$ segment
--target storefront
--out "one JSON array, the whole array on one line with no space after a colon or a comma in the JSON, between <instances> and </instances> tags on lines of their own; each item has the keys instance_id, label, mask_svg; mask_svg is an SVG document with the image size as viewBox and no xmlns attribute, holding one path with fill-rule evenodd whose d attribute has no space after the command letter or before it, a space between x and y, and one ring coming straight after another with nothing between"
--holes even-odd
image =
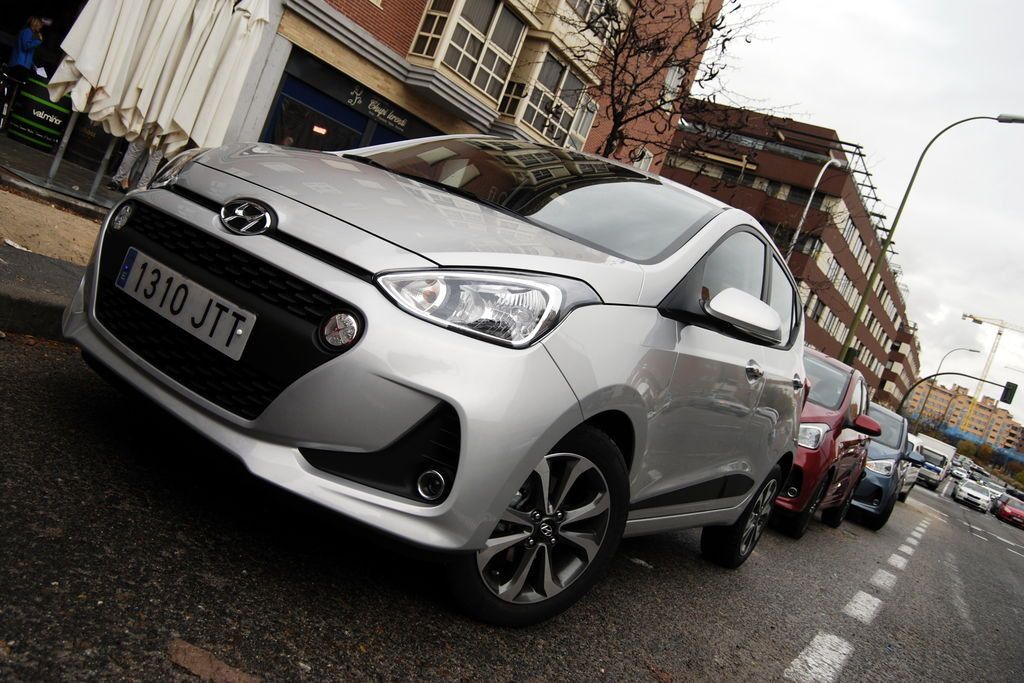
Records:
<instances>
[{"instance_id":1,"label":"storefront","mask_svg":"<svg viewBox=\"0 0 1024 683\"><path fill-rule=\"evenodd\" d=\"M305 51L295 47L289 56L280 85L261 138L263 142L316 150L340 150L439 134L440 131Z\"/></svg>"}]
</instances>

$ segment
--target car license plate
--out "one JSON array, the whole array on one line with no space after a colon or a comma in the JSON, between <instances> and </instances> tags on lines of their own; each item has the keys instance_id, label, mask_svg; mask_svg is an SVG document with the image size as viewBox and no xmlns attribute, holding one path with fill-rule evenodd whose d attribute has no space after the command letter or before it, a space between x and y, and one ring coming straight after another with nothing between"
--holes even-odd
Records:
<instances>
[{"instance_id":1,"label":"car license plate","mask_svg":"<svg viewBox=\"0 0 1024 683\"><path fill-rule=\"evenodd\" d=\"M128 250L116 281L118 288L188 333L236 361L241 357L256 320L254 314L233 304L133 247Z\"/></svg>"}]
</instances>

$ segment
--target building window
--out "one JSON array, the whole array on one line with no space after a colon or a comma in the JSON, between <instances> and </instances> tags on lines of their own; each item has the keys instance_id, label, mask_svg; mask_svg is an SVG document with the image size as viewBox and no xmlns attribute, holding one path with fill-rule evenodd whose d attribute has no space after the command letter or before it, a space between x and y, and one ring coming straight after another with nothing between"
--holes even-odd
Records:
<instances>
[{"instance_id":1,"label":"building window","mask_svg":"<svg viewBox=\"0 0 1024 683\"><path fill-rule=\"evenodd\" d=\"M515 117L526 90L526 84L521 82L510 81L507 85L499 106L499 112Z\"/></svg>"},{"instance_id":2,"label":"building window","mask_svg":"<svg viewBox=\"0 0 1024 683\"><path fill-rule=\"evenodd\" d=\"M525 30L525 24L503 4L496 0L467 0L452 36L443 62L496 101L500 99Z\"/></svg>"},{"instance_id":3,"label":"building window","mask_svg":"<svg viewBox=\"0 0 1024 683\"><path fill-rule=\"evenodd\" d=\"M683 85L684 70L681 66L672 65L667 69L661 95L661 108L666 111L673 111Z\"/></svg>"},{"instance_id":4,"label":"building window","mask_svg":"<svg viewBox=\"0 0 1024 683\"><path fill-rule=\"evenodd\" d=\"M449 13L454 0L432 0L425 15L411 51L414 54L430 57L435 55L446 25Z\"/></svg>"},{"instance_id":5,"label":"building window","mask_svg":"<svg viewBox=\"0 0 1024 683\"><path fill-rule=\"evenodd\" d=\"M568 138L565 145L577 150L582 150L594 122L598 107L595 101L587 95L583 95L583 103L579 108L573 121Z\"/></svg>"},{"instance_id":6,"label":"building window","mask_svg":"<svg viewBox=\"0 0 1024 683\"><path fill-rule=\"evenodd\" d=\"M581 77L548 53L545 58L527 104L523 120L534 129L560 146L565 142L577 108L583 96L584 83Z\"/></svg>"},{"instance_id":7,"label":"building window","mask_svg":"<svg viewBox=\"0 0 1024 683\"><path fill-rule=\"evenodd\" d=\"M637 151L633 165L635 167L642 171L649 171L654 157L653 153L644 147L642 147Z\"/></svg>"}]
</instances>

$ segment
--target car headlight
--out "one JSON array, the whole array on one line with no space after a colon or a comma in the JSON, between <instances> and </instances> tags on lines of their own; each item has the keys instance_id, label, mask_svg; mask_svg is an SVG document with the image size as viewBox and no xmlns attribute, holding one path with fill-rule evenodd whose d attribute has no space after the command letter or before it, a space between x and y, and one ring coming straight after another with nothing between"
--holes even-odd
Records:
<instances>
[{"instance_id":1,"label":"car headlight","mask_svg":"<svg viewBox=\"0 0 1024 683\"><path fill-rule=\"evenodd\" d=\"M147 189L156 189L165 187L174 184L180 174L186 167L203 153L207 151L207 148L196 148L181 152L170 159L153 178L149 184Z\"/></svg>"},{"instance_id":2,"label":"car headlight","mask_svg":"<svg viewBox=\"0 0 1024 683\"><path fill-rule=\"evenodd\" d=\"M812 450L816 449L820 446L829 430L829 426L824 424L809 423L800 425L798 439L798 445L807 449Z\"/></svg>"},{"instance_id":3,"label":"car headlight","mask_svg":"<svg viewBox=\"0 0 1024 683\"><path fill-rule=\"evenodd\" d=\"M600 297L584 283L566 278L533 274L435 270L383 274L377 277L377 282L388 297L404 310L431 323L494 343L515 348L527 347L547 333L574 308L585 305L602 303Z\"/></svg>"},{"instance_id":4,"label":"car headlight","mask_svg":"<svg viewBox=\"0 0 1024 683\"><path fill-rule=\"evenodd\" d=\"M888 476L893 472L895 465L895 459L879 459L877 460L868 460L866 463L866 468L871 471L880 474Z\"/></svg>"}]
</instances>

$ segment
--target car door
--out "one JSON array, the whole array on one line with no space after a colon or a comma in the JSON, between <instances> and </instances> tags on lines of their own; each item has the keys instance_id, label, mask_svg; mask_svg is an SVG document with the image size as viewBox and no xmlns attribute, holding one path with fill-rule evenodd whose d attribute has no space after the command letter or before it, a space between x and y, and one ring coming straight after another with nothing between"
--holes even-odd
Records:
<instances>
[{"instance_id":1,"label":"car door","mask_svg":"<svg viewBox=\"0 0 1024 683\"><path fill-rule=\"evenodd\" d=\"M737 505L760 480L755 477L763 472L760 437L750 427L763 387L764 345L720 325L703 312L703 306L724 289L735 288L760 298L765 290L765 244L752 230L740 229L726 234L687 274L668 298L687 302L688 314L676 324L675 367L668 385L668 408L650 421L646 456L648 477L634 491L633 518L701 511Z\"/></svg>"},{"instance_id":2,"label":"car door","mask_svg":"<svg viewBox=\"0 0 1024 683\"><path fill-rule=\"evenodd\" d=\"M769 250L768 269L770 280L766 301L779 315L782 325L782 338L779 343L765 346L765 384L751 425L765 451L764 457L774 456L772 462L776 461L786 452L796 452L795 442L798 434L800 413L803 406L805 373L802 352L803 346L802 311L794 282L780 259L773 250Z\"/></svg>"}]
</instances>

